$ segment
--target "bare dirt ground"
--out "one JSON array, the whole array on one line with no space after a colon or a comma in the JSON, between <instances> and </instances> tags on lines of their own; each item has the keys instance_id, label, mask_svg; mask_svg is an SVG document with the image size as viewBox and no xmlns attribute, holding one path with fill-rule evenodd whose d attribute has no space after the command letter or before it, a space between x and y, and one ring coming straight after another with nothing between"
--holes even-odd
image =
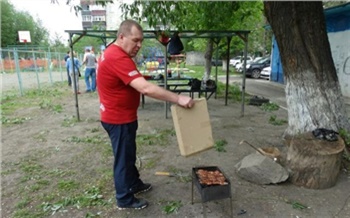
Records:
<instances>
[{"instance_id":1,"label":"bare dirt ground","mask_svg":"<svg viewBox=\"0 0 350 218\"><path fill-rule=\"evenodd\" d=\"M148 136L156 136L153 142L138 148L138 156L141 178L146 182L152 183L153 189L149 192L139 195L150 202L149 208L138 211L118 211L115 206L112 172L113 160L108 137L99 122L98 97L96 93L84 93L79 96L79 108L80 122L73 122L77 112L74 97L68 87L62 85L55 88L63 93L52 97L51 104L62 106L62 112L58 113L49 106L45 107L38 103L32 104L34 100L24 101L22 108L15 110L5 118L27 118L21 124L2 125L1 188L1 214L3 218L22 217L108 217L203 217L205 211L207 217L231 217L231 200L233 217L350 217L350 174L343 170L335 187L323 190L313 190L295 186L287 182L275 185L257 185L242 179L237 175L234 167L241 159L255 151L247 145L239 145L240 141L245 140L258 147L276 146L283 152L285 148L282 135L288 124L276 126L269 123L270 116L275 115L279 119L287 119L287 112L282 109L272 112L266 112L255 106L245 105L245 116L241 118L241 103L231 102L225 107L224 100L211 98L208 102L208 106L214 141L224 140L228 142L224 148L226 152L219 152L213 148L188 157L181 157L175 134L168 134L162 143L156 140L165 129L174 133L171 115L165 120L164 103L146 98L145 108L139 108L139 135ZM232 199L228 198L203 204L195 186L192 194L191 171L195 166L217 166L225 172L231 182ZM53 204L76 194L76 190L82 190L88 187L100 187L100 192L107 205L95 205L78 207L70 205L53 212L41 213L43 202ZM164 207L170 203L180 201L181 205L175 213L165 214ZM175 171L181 173L180 177L155 176L155 171ZM308 207L304 209L293 208L293 201ZM245 214L239 214L241 210L246 210ZM195 204L190 203L193 195ZM80 81L83 89L83 81Z\"/></svg>"}]
</instances>

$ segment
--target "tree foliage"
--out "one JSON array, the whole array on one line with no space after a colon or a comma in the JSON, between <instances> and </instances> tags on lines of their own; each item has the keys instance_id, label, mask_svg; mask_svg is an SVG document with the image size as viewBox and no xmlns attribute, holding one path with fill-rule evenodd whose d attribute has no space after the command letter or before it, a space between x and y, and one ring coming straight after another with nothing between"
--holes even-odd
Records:
<instances>
[{"instance_id":1,"label":"tree foliage","mask_svg":"<svg viewBox=\"0 0 350 218\"><path fill-rule=\"evenodd\" d=\"M219 1L208 1L204 2L188 1L135 1L131 4L123 4L121 6L124 18L130 18L138 20L140 22L146 19L149 27L155 29L159 28L164 29L191 30L249 30L254 29L253 34L263 35L257 32L264 32L262 27L264 23L262 12L262 2ZM238 53L243 50L244 44L238 37L234 37L232 43L234 45L231 49L232 53ZM206 49L206 42L204 45L200 40L196 39L192 44L195 48L202 50ZM227 52L223 49L221 52L221 56ZM227 44L222 39L222 44ZM259 39L259 37L254 38Z\"/></svg>"},{"instance_id":2,"label":"tree foliage","mask_svg":"<svg viewBox=\"0 0 350 218\"><path fill-rule=\"evenodd\" d=\"M48 30L43 27L41 20L34 20L32 16L27 12L17 11L11 3L7 0L2 0L1 3L1 46L5 47L9 45L22 45L19 41L18 35L18 31L23 30L30 31L31 35L31 45L38 45L48 44Z\"/></svg>"}]
</instances>

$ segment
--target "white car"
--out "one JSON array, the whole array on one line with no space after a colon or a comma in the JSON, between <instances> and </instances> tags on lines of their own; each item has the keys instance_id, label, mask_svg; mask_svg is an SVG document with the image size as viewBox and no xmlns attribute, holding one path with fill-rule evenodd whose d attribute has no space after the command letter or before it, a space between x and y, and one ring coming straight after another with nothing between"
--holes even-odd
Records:
<instances>
[{"instance_id":1,"label":"white car","mask_svg":"<svg viewBox=\"0 0 350 218\"><path fill-rule=\"evenodd\" d=\"M235 65L241 62L241 60L242 57L241 56L237 56L231 59L230 60L229 64L232 66L237 66Z\"/></svg>"},{"instance_id":2,"label":"white car","mask_svg":"<svg viewBox=\"0 0 350 218\"><path fill-rule=\"evenodd\" d=\"M271 68L270 66L268 67L263 68L261 72L260 73L260 78L262 78L270 80L271 72Z\"/></svg>"}]
</instances>

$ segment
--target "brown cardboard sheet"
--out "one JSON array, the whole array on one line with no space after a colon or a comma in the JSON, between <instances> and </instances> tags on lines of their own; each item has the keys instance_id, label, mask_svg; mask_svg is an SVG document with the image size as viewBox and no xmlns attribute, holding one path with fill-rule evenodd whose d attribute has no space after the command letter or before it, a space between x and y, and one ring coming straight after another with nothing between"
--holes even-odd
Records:
<instances>
[{"instance_id":1,"label":"brown cardboard sheet","mask_svg":"<svg viewBox=\"0 0 350 218\"><path fill-rule=\"evenodd\" d=\"M181 155L184 156L188 156L199 152L213 147L214 143L213 139L210 119L207 106L207 102L205 98L201 98L199 99L195 99L196 103L194 107L190 109L185 109L180 106L176 105L171 105L171 111L179 147Z\"/></svg>"}]
</instances>

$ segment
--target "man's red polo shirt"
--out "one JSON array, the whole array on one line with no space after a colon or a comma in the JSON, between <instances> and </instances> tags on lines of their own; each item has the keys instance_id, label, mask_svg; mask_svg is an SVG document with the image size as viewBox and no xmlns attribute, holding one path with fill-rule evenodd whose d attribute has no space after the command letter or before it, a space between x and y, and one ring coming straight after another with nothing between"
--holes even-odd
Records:
<instances>
[{"instance_id":1,"label":"man's red polo shirt","mask_svg":"<svg viewBox=\"0 0 350 218\"><path fill-rule=\"evenodd\" d=\"M105 51L99 60L97 78L97 86L100 102L100 111L101 121L111 124L123 124L132 122L137 120L137 112L140 102L140 93L128 84L134 79L143 76L138 70L134 62L119 46L112 44Z\"/></svg>"}]
</instances>

